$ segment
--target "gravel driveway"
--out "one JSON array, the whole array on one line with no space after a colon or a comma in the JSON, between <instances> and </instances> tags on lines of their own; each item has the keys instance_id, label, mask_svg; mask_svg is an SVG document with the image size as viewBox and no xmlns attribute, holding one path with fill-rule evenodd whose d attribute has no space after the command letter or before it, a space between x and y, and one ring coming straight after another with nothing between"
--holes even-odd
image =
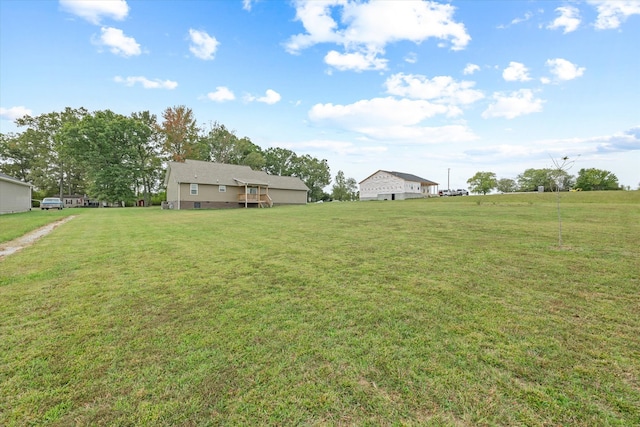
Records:
<instances>
[{"instance_id":1,"label":"gravel driveway","mask_svg":"<svg viewBox=\"0 0 640 427\"><path fill-rule=\"evenodd\" d=\"M69 216L46 225L30 232L20 237L10 241L2 243L0 243L0 261L6 256L10 255L32 244L40 238L48 234L58 226L74 218L76 216Z\"/></svg>"}]
</instances>

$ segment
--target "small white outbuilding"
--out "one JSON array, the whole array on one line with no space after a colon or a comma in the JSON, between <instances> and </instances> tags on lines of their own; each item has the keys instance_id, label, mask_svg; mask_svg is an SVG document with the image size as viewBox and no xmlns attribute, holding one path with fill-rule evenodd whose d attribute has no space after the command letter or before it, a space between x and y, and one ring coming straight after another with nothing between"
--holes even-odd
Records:
<instances>
[{"instance_id":1,"label":"small white outbuilding","mask_svg":"<svg viewBox=\"0 0 640 427\"><path fill-rule=\"evenodd\" d=\"M23 212L31 210L32 189L32 185L19 180L4 174L0 173L0 214Z\"/></svg>"}]
</instances>

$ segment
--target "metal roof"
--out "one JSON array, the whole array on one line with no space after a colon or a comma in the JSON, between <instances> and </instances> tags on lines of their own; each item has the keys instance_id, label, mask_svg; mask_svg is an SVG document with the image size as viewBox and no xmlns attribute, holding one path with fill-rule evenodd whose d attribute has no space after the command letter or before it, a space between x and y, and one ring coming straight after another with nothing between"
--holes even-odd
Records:
<instances>
[{"instance_id":1,"label":"metal roof","mask_svg":"<svg viewBox=\"0 0 640 427\"><path fill-rule=\"evenodd\" d=\"M366 178L359 182L359 184L363 183L366 180L380 172L384 172L397 177L406 181L418 182L430 185L439 185L439 184L430 180L411 174L401 172L381 170L379 170L374 173L370 175Z\"/></svg>"},{"instance_id":2,"label":"metal roof","mask_svg":"<svg viewBox=\"0 0 640 427\"><path fill-rule=\"evenodd\" d=\"M434 182L424 178L411 174L393 171L384 171L399 178L409 181L425 183L429 184L438 185L438 184Z\"/></svg>"}]
</instances>

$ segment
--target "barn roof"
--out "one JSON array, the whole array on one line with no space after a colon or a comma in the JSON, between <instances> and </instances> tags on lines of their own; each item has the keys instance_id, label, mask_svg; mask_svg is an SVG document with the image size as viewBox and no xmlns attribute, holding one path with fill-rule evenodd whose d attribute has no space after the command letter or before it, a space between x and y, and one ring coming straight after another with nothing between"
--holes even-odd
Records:
<instances>
[{"instance_id":1,"label":"barn roof","mask_svg":"<svg viewBox=\"0 0 640 427\"><path fill-rule=\"evenodd\" d=\"M378 170L360 182L361 183L365 181L376 174L380 172L384 172L397 177L406 181L416 182L420 182L421 184L434 185L439 185L439 184L430 180L412 174L394 171Z\"/></svg>"}]
</instances>

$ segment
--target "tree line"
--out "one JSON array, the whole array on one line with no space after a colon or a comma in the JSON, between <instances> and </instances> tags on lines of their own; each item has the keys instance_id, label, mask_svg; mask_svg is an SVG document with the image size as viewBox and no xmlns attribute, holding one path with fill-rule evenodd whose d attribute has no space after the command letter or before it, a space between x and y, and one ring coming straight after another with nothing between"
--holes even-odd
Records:
<instances>
[{"instance_id":1,"label":"tree line","mask_svg":"<svg viewBox=\"0 0 640 427\"><path fill-rule=\"evenodd\" d=\"M616 175L609 171L593 168L584 168L579 170L577 177L569 174L565 168L557 167L558 168L527 169L516 177L516 179L504 178L498 179L494 172L478 172L472 177L467 180L471 192L479 194L486 194L494 190L504 193L537 191L541 186L546 191L568 191L572 189L583 191L614 190L622 189L619 184Z\"/></svg>"},{"instance_id":2,"label":"tree line","mask_svg":"<svg viewBox=\"0 0 640 427\"><path fill-rule=\"evenodd\" d=\"M248 166L275 175L299 177L310 189L309 198L314 201L330 198L323 190L331 181L330 170L327 160L299 154L284 148L261 149L247 137L239 137L222 123L212 122L205 126L198 125L191 109L183 105L165 109L160 120L148 111L136 112L126 116L107 110L90 112L84 108L75 109L67 107L63 111L19 118L14 122L24 131L17 133L0 134L0 172L34 184L34 199L56 194L85 194L96 200L111 202L130 202L143 197L146 206L151 205L151 197L160 193L166 162L190 159ZM343 180L333 185L341 197L352 197L354 180L346 180L340 170L337 178Z\"/></svg>"}]
</instances>

